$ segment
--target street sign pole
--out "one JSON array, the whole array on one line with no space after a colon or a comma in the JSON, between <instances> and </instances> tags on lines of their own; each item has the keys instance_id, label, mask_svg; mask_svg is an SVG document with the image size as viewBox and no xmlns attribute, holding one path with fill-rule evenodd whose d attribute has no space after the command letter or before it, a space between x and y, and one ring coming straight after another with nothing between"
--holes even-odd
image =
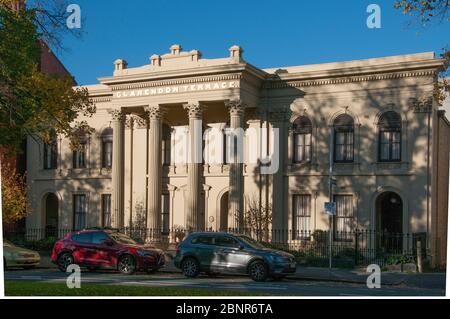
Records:
<instances>
[{"instance_id":1,"label":"street sign pole","mask_svg":"<svg viewBox=\"0 0 450 319\"><path fill-rule=\"evenodd\" d=\"M330 154L329 155L329 203L333 202L333 163L334 153L333 132L333 128L334 127L330 126L329 145ZM329 256L329 269L331 272L332 266L332 246L333 218L333 214L330 214L329 217L329 252L328 250Z\"/></svg>"}]
</instances>

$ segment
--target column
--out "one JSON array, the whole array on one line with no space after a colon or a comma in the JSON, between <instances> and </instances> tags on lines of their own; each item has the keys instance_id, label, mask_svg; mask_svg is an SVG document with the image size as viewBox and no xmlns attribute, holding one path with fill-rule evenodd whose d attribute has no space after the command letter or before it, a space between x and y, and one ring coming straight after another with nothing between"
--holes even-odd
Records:
<instances>
[{"instance_id":1,"label":"column","mask_svg":"<svg viewBox=\"0 0 450 319\"><path fill-rule=\"evenodd\" d=\"M125 117L123 112L119 110L114 110L110 112L112 118L113 140L112 176L112 205L111 226L117 228L123 227L124 205L124 119Z\"/></svg>"},{"instance_id":2,"label":"column","mask_svg":"<svg viewBox=\"0 0 450 319\"><path fill-rule=\"evenodd\" d=\"M160 238L161 230L161 211L162 189L162 122L163 110L158 106L150 106L145 108L148 114L149 122L148 169L148 200L147 223L147 227L149 232L150 240L154 241Z\"/></svg>"},{"instance_id":3,"label":"column","mask_svg":"<svg viewBox=\"0 0 450 319\"><path fill-rule=\"evenodd\" d=\"M186 228L191 229L198 230L200 225L199 216L201 208L201 190L202 156L202 116L203 112L202 107L199 103L183 104L184 109L187 110L189 118L189 140L188 175L188 188L187 197L185 205L185 212Z\"/></svg>"},{"instance_id":4,"label":"column","mask_svg":"<svg viewBox=\"0 0 450 319\"><path fill-rule=\"evenodd\" d=\"M239 231L244 227L244 214L243 195L244 191L243 180L243 150L242 146L244 137L243 132L243 123L245 110L245 106L241 100L231 100L233 101L228 101L224 104L229 108L230 116L230 129L242 129L233 132L232 138L234 142L233 156L230 164L229 189L229 211L228 226Z\"/></svg>"}]
</instances>

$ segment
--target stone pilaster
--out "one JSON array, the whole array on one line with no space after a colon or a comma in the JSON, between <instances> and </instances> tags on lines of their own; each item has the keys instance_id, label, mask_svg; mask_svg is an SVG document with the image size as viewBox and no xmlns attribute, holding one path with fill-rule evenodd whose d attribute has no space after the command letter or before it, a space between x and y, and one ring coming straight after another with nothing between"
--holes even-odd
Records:
<instances>
[{"instance_id":1,"label":"stone pilaster","mask_svg":"<svg viewBox=\"0 0 450 319\"><path fill-rule=\"evenodd\" d=\"M234 140L234 148L230 165L229 202L228 227L234 229L241 230L244 226L244 214L243 195L244 191L243 170L243 149L238 146L243 145L237 141L238 138L242 138L243 141L244 136L239 136L239 131L235 131L232 136ZM224 104L229 108L230 116L230 129L243 129L243 125L245 110L245 104L240 100L231 100L233 101L228 101Z\"/></svg>"},{"instance_id":2,"label":"stone pilaster","mask_svg":"<svg viewBox=\"0 0 450 319\"><path fill-rule=\"evenodd\" d=\"M123 227L124 219L124 127L125 117L123 112L119 110L114 110L109 112L112 117L113 139L112 177L112 203L111 226L118 228Z\"/></svg>"},{"instance_id":3,"label":"stone pilaster","mask_svg":"<svg viewBox=\"0 0 450 319\"><path fill-rule=\"evenodd\" d=\"M199 103L183 104L184 109L188 112L189 120L189 147L188 170L188 192L185 205L185 209L186 227L189 229L199 229L201 224L199 218L201 206L201 188L202 184L201 179L202 169L202 119L203 111L202 107Z\"/></svg>"},{"instance_id":4,"label":"stone pilaster","mask_svg":"<svg viewBox=\"0 0 450 319\"><path fill-rule=\"evenodd\" d=\"M163 110L158 106L150 106L145 109L148 115L149 123L148 160L148 200L147 223L147 227L150 233L151 240L157 240L161 232L161 207L162 185L162 135L162 122Z\"/></svg>"}]
</instances>

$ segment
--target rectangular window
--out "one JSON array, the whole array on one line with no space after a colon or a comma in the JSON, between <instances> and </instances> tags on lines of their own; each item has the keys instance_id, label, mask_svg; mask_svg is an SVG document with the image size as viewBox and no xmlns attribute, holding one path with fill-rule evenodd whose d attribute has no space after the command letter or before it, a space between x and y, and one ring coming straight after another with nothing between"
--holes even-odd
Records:
<instances>
[{"instance_id":1,"label":"rectangular window","mask_svg":"<svg viewBox=\"0 0 450 319\"><path fill-rule=\"evenodd\" d=\"M162 233L168 233L170 230L170 195L168 194L162 194Z\"/></svg>"},{"instance_id":2,"label":"rectangular window","mask_svg":"<svg viewBox=\"0 0 450 319\"><path fill-rule=\"evenodd\" d=\"M335 156L335 162L352 162L354 158L354 131L335 131L335 148L334 152Z\"/></svg>"},{"instance_id":3,"label":"rectangular window","mask_svg":"<svg viewBox=\"0 0 450 319\"><path fill-rule=\"evenodd\" d=\"M57 143L55 140L54 142L48 143L44 143L44 169L56 169L57 167Z\"/></svg>"},{"instance_id":4,"label":"rectangular window","mask_svg":"<svg viewBox=\"0 0 450 319\"><path fill-rule=\"evenodd\" d=\"M311 133L297 133L299 134L295 134L294 149L294 159L296 163L307 162L311 160Z\"/></svg>"},{"instance_id":5,"label":"rectangular window","mask_svg":"<svg viewBox=\"0 0 450 319\"><path fill-rule=\"evenodd\" d=\"M86 195L74 195L73 198L74 221L74 229L77 230L84 229L86 226L87 206Z\"/></svg>"},{"instance_id":6,"label":"rectangular window","mask_svg":"<svg viewBox=\"0 0 450 319\"><path fill-rule=\"evenodd\" d=\"M354 218L354 214L353 195L335 195L334 200L336 203L336 215L334 219L334 234L335 240L352 240L353 237L351 233L353 229Z\"/></svg>"},{"instance_id":7,"label":"rectangular window","mask_svg":"<svg viewBox=\"0 0 450 319\"><path fill-rule=\"evenodd\" d=\"M78 149L74 150L73 153L73 168L75 169L82 168L86 168L86 142L81 142Z\"/></svg>"},{"instance_id":8,"label":"rectangular window","mask_svg":"<svg viewBox=\"0 0 450 319\"><path fill-rule=\"evenodd\" d=\"M111 195L109 194L103 194L102 197L102 226L105 227L111 227Z\"/></svg>"},{"instance_id":9,"label":"rectangular window","mask_svg":"<svg viewBox=\"0 0 450 319\"><path fill-rule=\"evenodd\" d=\"M111 168L112 166L112 146L113 148L112 140L104 140L102 143L102 152L103 150L102 157L102 167L105 168Z\"/></svg>"},{"instance_id":10,"label":"rectangular window","mask_svg":"<svg viewBox=\"0 0 450 319\"><path fill-rule=\"evenodd\" d=\"M310 239L311 223L311 195L294 195L293 198L293 226L292 224L293 234L292 239Z\"/></svg>"}]
</instances>

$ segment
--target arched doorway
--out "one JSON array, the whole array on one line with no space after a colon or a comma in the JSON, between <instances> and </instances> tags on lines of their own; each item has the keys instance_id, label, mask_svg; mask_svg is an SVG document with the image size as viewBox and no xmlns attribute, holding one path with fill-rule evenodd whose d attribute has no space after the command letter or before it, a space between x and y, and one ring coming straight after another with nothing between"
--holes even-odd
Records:
<instances>
[{"instance_id":1,"label":"arched doorway","mask_svg":"<svg viewBox=\"0 0 450 319\"><path fill-rule=\"evenodd\" d=\"M377 248L384 252L401 252L403 245L403 202L400 196L394 192L389 191L381 194L377 197L376 204L376 217L377 239Z\"/></svg>"},{"instance_id":2,"label":"arched doorway","mask_svg":"<svg viewBox=\"0 0 450 319\"><path fill-rule=\"evenodd\" d=\"M228 216L229 212L228 205L229 193L225 192L222 196L220 200L220 213L219 230L224 231L228 230Z\"/></svg>"},{"instance_id":3,"label":"arched doorway","mask_svg":"<svg viewBox=\"0 0 450 319\"><path fill-rule=\"evenodd\" d=\"M54 193L48 193L45 198L45 202L44 206L45 212L45 237L58 237L58 217L59 201L57 197Z\"/></svg>"}]
</instances>

